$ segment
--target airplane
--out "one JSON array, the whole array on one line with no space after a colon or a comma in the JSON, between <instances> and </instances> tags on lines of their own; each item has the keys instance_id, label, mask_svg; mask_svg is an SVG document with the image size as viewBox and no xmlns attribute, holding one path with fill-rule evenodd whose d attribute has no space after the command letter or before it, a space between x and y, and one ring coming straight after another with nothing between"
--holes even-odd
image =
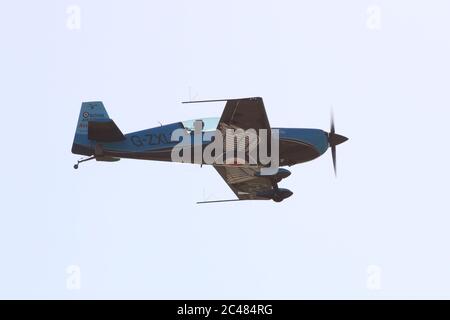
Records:
<instances>
[{"instance_id":1,"label":"airplane","mask_svg":"<svg viewBox=\"0 0 450 320\"><path fill-rule=\"evenodd\" d=\"M177 122L131 133L123 134L113 120L109 118L107 111L101 101L82 102L72 149L72 153L89 157L77 161L73 168L78 169L80 163L91 160L110 162L118 161L123 158L132 159L152 160L173 162L172 157L172 152L179 142L171 139L173 132L178 129L184 129L187 135L194 139L194 126L199 120L202 125L201 134L218 130L223 133L230 128L247 130L252 129L266 129L270 133L272 129L277 129L279 133L279 167L289 166L313 160L324 154L330 147L332 156L333 167L336 175L336 146L349 139L336 133L332 114L329 133L320 129L298 128L271 128L266 112L262 97L252 97L248 98L187 101L182 103L226 102L221 118L207 118ZM278 187L279 182L291 175L290 171L284 168L278 168L272 175L262 174L262 170L265 166L260 163L250 165L246 163L211 164L225 181L238 199L203 201L196 203L204 203L249 200L272 200L279 203L294 193L287 189ZM202 141L202 148L206 147L211 141ZM201 160L201 165L210 164ZM195 163L191 156L189 163Z\"/></svg>"}]
</instances>

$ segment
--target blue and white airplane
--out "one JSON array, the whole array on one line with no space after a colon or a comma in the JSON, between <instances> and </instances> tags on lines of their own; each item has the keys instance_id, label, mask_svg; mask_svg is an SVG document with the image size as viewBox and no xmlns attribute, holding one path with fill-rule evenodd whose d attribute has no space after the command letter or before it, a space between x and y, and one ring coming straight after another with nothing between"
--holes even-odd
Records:
<instances>
[{"instance_id":1,"label":"blue and white airplane","mask_svg":"<svg viewBox=\"0 0 450 320\"><path fill-rule=\"evenodd\" d=\"M203 125L202 134L213 131L219 130L225 134L225 130L230 128L247 130L254 129L259 133L259 129L266 129L270 133L271 129L265 109L262 98L258 97L220 100L190 101L184 103L227 101L221 118L207 118L178 122L149 129L123 134L107 113L102 102L83 102L82 104L72 148L72 153L90 157L79 161L73 166L77 170L80 163L90 160L105 161L109 162L118 161L122 158L167 161L172 161L172 151L179 141L171 141L172 133L177 129L183 129L194 138L194 125L196 121L202 121ZM254 165L232 163L234 164L212 164L236 195L238 199L199 202L198 203L249 200L273 200L278 203L293 195L292 191L278 187L278 183L292 173L286 169L280 168L273 174L269 175L261 174L261 170L264 166L260 164ZM349 139L335 132L334 122L332 117L330 133L319 129L293 128L277 128L279 132L279 166L290 166L312 160L324 154L330 146L332 154L333 166L336 173L336 146ZM202 142L205 148L211 141L207 140ZM193 158L187 163L195 163Z\"/></svg>"}]
</instances>

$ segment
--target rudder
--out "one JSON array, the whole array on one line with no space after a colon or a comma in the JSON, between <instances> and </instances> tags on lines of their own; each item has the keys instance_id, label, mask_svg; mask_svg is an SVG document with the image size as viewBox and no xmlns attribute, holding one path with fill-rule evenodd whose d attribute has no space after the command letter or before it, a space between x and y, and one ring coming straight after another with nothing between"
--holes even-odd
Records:
<instances>
[{"instance_id":1,"label":"rudder","mask_svg":"<svg viewBox=\"0 0 450 320\"><path fill-rule=\"evenodd\" d=\"M90 102L83 102L81 106L74 139L72 149L72 153L76 154L80 154L84 155L89 156L93 154L93 150L92 141L88 139L88 134L89 122L100 122L107 121L110 119L106 110L102 102L100 101L94 101Z\"/></svg>"}]
</instances>

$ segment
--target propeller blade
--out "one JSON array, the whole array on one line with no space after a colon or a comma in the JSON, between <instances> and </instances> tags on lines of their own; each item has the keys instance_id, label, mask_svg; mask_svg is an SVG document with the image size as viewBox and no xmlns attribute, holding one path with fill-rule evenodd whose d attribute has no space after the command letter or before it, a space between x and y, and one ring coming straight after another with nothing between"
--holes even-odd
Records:
<instances>
[{"instance_id":1,"label":"propeller blade","mask_svg":"<svg viewBox=\"0 0 450 320\"><path fill-rule=\"evenodd\" d=\"M337 175L337 166L336 162L337 164L336 157L336 146L334 145L331 146L332 155L333 167L335 175L336 177Z\"/></svg>"},{"instance_id":2,"label":"propeller blade","mask_svg":"<svg viewBox=\"0 0 450 320\"><path fill-rule=\"evenodd\" d=\"M331 111L330 129L330 133L333 134L335 133L334 116L333 111Z\"/></svg>"},{"instance_id":3,"label":"propeller blade","mask_svg":"<svg viewBox=\"0 0 450 320\"><path fill-rule=\"evenodd\" d=\"M348 138L344 136L335 133L335 127L333 111L331 110L330 131L328 135L328 140L330 148L331 148L333 165L335 176L337 176L337 157L336 146L348 140Z\"/></svg>"}]
</instances>

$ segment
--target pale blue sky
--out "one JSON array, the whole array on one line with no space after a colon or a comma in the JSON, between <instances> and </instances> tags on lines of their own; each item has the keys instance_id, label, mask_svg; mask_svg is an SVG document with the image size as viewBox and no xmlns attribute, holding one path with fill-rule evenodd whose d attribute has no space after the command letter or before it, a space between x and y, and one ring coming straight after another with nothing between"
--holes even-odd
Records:
<instances>
[{"instance_id":1,"label":"pale blue sky","mask_svg":"<svg viewBox=\"0 0 450 320\"><path fill-rule=\"evenodd\" d=\"M450 298L449 211L448 203L450 91L450 2L446 1L141 1L10 1L3 4L0 13L1 56L0 71L3 152L1 161L0 268L0 298L435 298ZM338 147L339 179L334 179L330 152L312 162L288 168L293 174L280 184L295 193L280 205L269 201L231 203L197 206L195 201L234 197L222 179L212 167L128 160L115 163L86 163L76 172L71 166L80 158L70 152L81 101L102 100L111 116L124 133L195 117L220 116L224 104L180 105L182 100L263 96L271 125L279 127L310 127L328 130L330 106L334 108L337 130L351 139ZM66 267L77 264L81 271L81 289L68 291ZM81 9L80 30L68 29L66 8L74 4ZM379 266L381 285L378 290L367 285L369 265ZM371 7L380 12L380 24L373 18Z\"/></svg>"}]
</instances>

